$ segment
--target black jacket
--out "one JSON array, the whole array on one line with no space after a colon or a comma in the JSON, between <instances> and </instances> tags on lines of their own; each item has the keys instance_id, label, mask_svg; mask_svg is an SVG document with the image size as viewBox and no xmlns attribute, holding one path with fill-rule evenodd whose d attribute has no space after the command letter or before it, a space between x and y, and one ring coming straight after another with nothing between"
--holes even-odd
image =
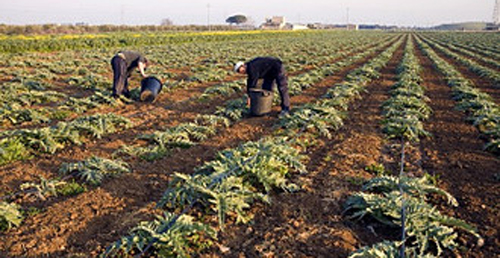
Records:
<instances>
[{"instance_id":1,"label":"black jacket","mask_svg":"<svg viewBox=\"0 0 500 258\"><path fill-rule=\"evenodd\" d=\"M247 84L247 89L254 88L257 86L258 79L271 80L277 79L282 71L282 61L276 58L272 57L258 57L246 63L246 71L248 75Z\"/></svg>"},{"instance_id":2,"label":"black jacket","mask_svg":"<svg viewBox=\"0 0 500 258\"><path fill-rule=\"evenodd\" d=\"M138 67L138 63L141 62L145 63L146 59L141 53L133 51L121 51L116 55L119 56L125 60L127 67L127 76L129 77L135 68Z\"/></svg>"}]
</instances>

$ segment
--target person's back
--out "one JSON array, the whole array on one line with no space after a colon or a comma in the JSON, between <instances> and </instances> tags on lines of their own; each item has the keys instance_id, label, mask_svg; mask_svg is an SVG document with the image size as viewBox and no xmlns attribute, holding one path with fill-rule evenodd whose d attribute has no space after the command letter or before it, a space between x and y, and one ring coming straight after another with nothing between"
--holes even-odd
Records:
<instances>
[{"instance_id":1,"label":"person's back","mask_svg":"<svg viewBox=\"0 0 500 258\"><path fill-rule=\"evenodd\" d=\"M256 88L259 79L264 79L262 86L263 90L272 91L273 82L276 81L281 99L282 114L287 115L290 109L290 100L288 92L288 84L284 66L280 59L273 57L257 57L246 63L241 62L237 62L234 67L235 72L248 75L247 80L247 93L249 93L251 88Z\"/></svg>"},{"instance_id":2,"label":"person's back","mask_svg":"<svg viewBox=\"0 0 500 258\"><path fill-rule=\"evenodd\" d=\"M147 63L145 62L147 62L143 55L141 53L133 51L128 51L124 50L126 51L120 51L117 55L125 60L127 68L127 74L130 75L133 69L137 67L138 67L139 62Z\"/></svg>"},{"instance_id":3,"label":"person's back","mask_svg":"<svg viewBox=\"0 0 500 258\"><path fill-rule=\"evenodd\" d=\"M120 51L111 59L111 63L113 71L113 96L117 97L123 94L123 95L130 98L130 93L128 89L128 78L131 74L134 68L138 68L139 71L143 78L146 78L146 75L144 71L147 65L147 60L141 53L133 51Z\"/></svg>"},{"instance_id":4,"label":"person's back","mask_svg":"<svg viewBox=\"0 0 500 258\"><path fill-rule=\"evenodd\" d=\"M250 77L253 78L273 79L277 77L281 71L282 66L282 62L280 59L272 57L257 57L247 63L247 72Z\"/></svg>"}]
</instances>

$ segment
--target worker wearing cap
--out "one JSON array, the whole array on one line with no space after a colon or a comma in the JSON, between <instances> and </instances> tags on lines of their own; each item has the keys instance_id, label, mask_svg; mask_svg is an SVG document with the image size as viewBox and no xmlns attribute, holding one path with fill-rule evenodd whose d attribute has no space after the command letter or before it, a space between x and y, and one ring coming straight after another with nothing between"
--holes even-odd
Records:
<instances>
[{"instance_id":1,"label":"worker wearing cap","mask_svg":"<svg viewBox=\"0 0 500 258\"><path fill-rule=\"evenodd\" d=\"M280 59L272 57L258 57L246 63L242 62L238 62L234 67L234 71L241 74L248 74L247 83L247 92L249 93L250 89L255 88L257 85L258 79L265 79L262 85L262 89L272 91L273 82L276 81L281 99L281 106L282 110L280 115L288 115L290 108L290 100L288 90L288 85L284 67Z\"/></svg>"},{"instance_id":2,"label":"worker wearing cap","mask_svg":"<svg viewBox=\"0 0 500 258\"><path fill-rule=\"evenodd\" d=\"M145 78L146 77L145 70L148 64L147 59L141 54L137 52L131 51L120 51L111 59L111 63L114 75L113 80L113 96L116 97L123 95L128 98L130 98L130 93L128 89L128 79L131 75L134 69L137 68L142 76Z\"/></svg>"}]
</instances>

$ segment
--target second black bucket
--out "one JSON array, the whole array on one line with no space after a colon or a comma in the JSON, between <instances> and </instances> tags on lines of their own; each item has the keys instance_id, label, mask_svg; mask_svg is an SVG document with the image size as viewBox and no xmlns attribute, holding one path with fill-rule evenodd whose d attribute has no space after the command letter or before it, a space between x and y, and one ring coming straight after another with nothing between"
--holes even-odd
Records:
<instances>
[{"instance_id":1,"label":"second black bucket","mask_svg":"<svg viewBox=\"0 0 500 258\"><path fill-rule=\"evenodd\" d=\"M262 116L267 114L271 112L273 101L273 93L274 92L261 89L250 89L249 95L250 97L250 107L251 115L256 116Z\"/></svg>"},{"instance_id":2,"label":"second black bucket","mask_svg":"<svg viewBox=\"0 0 500 258\"><path fill-rule=\"evenodd\" d=\"M154 101L160 92L162 88L162 84L160 80L155 77L149 76L151 77L144 78L141 82L141 89L140 100L144 102L150 102Z\"/></svg>"}]
</instances>

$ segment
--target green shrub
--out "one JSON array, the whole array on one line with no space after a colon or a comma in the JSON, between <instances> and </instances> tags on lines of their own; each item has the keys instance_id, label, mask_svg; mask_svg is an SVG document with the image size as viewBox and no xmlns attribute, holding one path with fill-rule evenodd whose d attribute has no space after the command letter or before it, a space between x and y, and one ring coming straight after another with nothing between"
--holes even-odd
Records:
<instances>
[{"instance_id":1,"label":"green shrub","mask_svg":"<svg viewBox=\"0 0 500 258\"><path fill-rule=\"evenodd\" d=\"M216 239L216 232L209 226L199 222L195 222L193 217L186 215L182 215L178 216L166 211L163 216L157 216L156 220L150 222L146 221L141 222L130 231L130 235L122 238L111 245L106 250L101 256L104 257L125 257L127 254L140 252L145 249L147 245L151 243L153 248L150 253L153 257L190 257L190 253L199 253L203 247L207 247L211 245L211 240Z\"/></svg>"},{"instance_id":2,"label":"green shrub","mask_svg":"<svg viewBox=\"0 0 500 258\"><path fill-rule=\"evenodd\" d=\"M113 160L101 158L93 156L81 162L73 163L63 163L58 171L63 175L67 175L72 174L90 184L95 185L100 185L103 179L107 177L115 176L122 173L129 173L130 169L128 168L128 164L122 161L118 160Z\"/></svg>"},{"instance_id":3,"label":"green shrub","mask_svg":"<svg viewBox=\"0 0 500 258\"><path fill-rule=\"evenodd\" d=\"M5 202L0 202L0 231L10 230L13 226L19 226L23 220L23 216L19 210L19 206L18 205Z\"/></svg>"},{"instance_id":4,"label":"green shrub","mask_svg":"<svg viewBox=\"0 0 500 258\"><path fill-rule=\"evenodd\" d=\"M14 161L19 160L30 159L31 155L27 148L22 144L20 140L16 138L8 138L0 140L0 166L3 165L8 164Z\"/></svg>"}]
</instances>

